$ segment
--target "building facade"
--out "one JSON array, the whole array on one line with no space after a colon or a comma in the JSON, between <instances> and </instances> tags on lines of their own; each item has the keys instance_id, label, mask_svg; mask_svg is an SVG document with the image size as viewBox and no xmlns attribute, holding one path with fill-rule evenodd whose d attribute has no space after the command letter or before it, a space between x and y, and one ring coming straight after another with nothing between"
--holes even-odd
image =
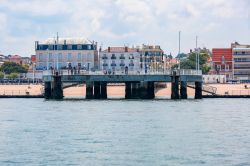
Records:
<instances>
[{"instance_id":1,"label":"building facade","mask_svg":"<svg viewBox=\"0 0 250 166\"><path fill-rule=\"evenodd\" d=\"M222 75L226 75L227 80L228 79L232 79L233 77L233 66L232 49L230 48L215 48L213 49L212 50L212 55L213 71L212 69L213 74Z\"/></svg>"},{"instance_id":2,"label":"building facade","mask_svg":"<svg viewBox=\"0 0 250 166\"><path fill-rule=\"evenodd\" d=\"M250 80L250 45L243 45L236 43L232 43L234 44L231 44L233 55L233 62L234 66L233 71L235 81L236 80Z\"/></svg>"},{"instance_id":3,"label":"building facade","mask_svg":"<svg viewBox=\"0 0 250 166\"><path fill-rule=\"evenodd\" d=\"M131 70L138 71L140 68L140 54L139 49L132 48L126 47L109 47L105 50L100 50L99 54L100 56L100 66L101 70L106 70L106 71L110 70L115 71L124 71L126 67L131 71Z\"/></svg>"},{"instance_id":4,"label":"building facade","mask_svg":"<svg viewBox=\"0 0 250 166\"><path fill-rule=\"evenodd\" d=\"M146 71L149 70L156 70L163 69L164 67L164 51L160 48L162 47L155 45L157 46L149 45L142 45L142 48L140 50L140 68Z\"/></svg>"},{"instance_id":5,"label":"building facade","mask_svg":"<svg viewBox=\"0 0 250 166\"><path fill-rule=\"evenodd\" d=\"M91 70L98 69L99 63L98 53L97 48L97 43L94 42L84 38L57 38L56 40L52 38L51 38L39 43L38 41L35 42L36 60L36 69L38 70L55 69L62 69L73 68Z\"/></svg>"}]
</instances>

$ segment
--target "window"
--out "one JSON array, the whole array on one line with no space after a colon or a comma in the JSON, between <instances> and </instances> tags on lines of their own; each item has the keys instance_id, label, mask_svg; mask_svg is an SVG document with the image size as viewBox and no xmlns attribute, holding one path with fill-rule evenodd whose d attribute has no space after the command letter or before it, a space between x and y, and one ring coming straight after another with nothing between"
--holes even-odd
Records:
<instances>
[{"instance_id":1,"label":"window","mask_svg":"<svg viewBox=\"0 0 250 166\"><path fill-rule=\"evenodd\" d=\"M49 50L53 50L54 49L54 45L49 45L48 48Z\"/></svg>"},{"instance_id":2,"label":"window","mask_svg":"<svg viewBox=\"0 0 250 166\"><path fill-rule=\"evenodd\" d=\"M43 59L43 54L41 53L39 53L39 61L42 61Z\"/></svg>"},{"instance_id":3,"label":"window","mask_svg":"<svg viewBox=\"0 0 250 166\"><path fill-rule=\"evenodd\" d=\"M72 60L72 54L70 53L68 53L68 59L67 57L68 61L70 61Z\"/></svg>"},{"instance_id":4,"label":"window","mask_svg":"<svg viewBox=\"0 0 250 166\"><path fill-rule=\"evenodd\" d=\"M229 71L229 65L225 65L225 71Z\"/></svg>"},{"instance_id":5,"label":"window","mask_svg":"<svg viewBox=\"0 0 250 166\"><path fill-rule=\"evenodd\" d=\"M57 50L62 50L63 46L61 45L57 45Z\"/></svg>"},{"instance_id":6,"label":"window","mask_svg":"<svg viewBox=\"0 0 250 166\"><path fill-rule=\"evenodd\" d=\"M91 45L88 45L87 48L89 50L91 50Z\"/></svg>"},{"instance_id":7,"label":"window","mask_svg":"<svg viewBox=\"0 0 250 166\"><path fill-rule=\"evenodd\" d=\"M58 60L61 61L62 61L62 53L59 53L58 56Z\"/></svg>"},{"instance_id":8,"label":"window","mask_svg":"<svg viewBox=\"0 0 250 166\"><path fill-rule=\"evenodd\" d=\"M68 45L67 48L68 50L72 50L72 45Z\"/></svg>"},{"instance_id":9,"label":"window","mask_svg":"<svg viewBox=\"0 0 250 166\"><path fill-rule=\"evenodd\" d=\"M82 45L77 45L77 50L81 50L82 49Z\"/></svg>"},{"instance_id":10,"label":"window","mask_svg":"<svg viewBox=\"0 0 250 166\"><path fill-rule=\"evenodd\" d=\"M78 53L78 58L77 56L78 61L81 61L81 53Z\"/></svg>"},{"instance_id":11,"label":"window","mask_svg":"<svg viewBox=\"0 0 250 166\"><path fill-rule=\"evenodd\" d=\"M221 71L221 65L217 65L217 71Z\"/></svg>"},{"instance_id":12,"label":"window","mask_svg":"<svg viewBox=\"0 0 250 166\"><path fill-rule=\"evenodd\" d=\"M54 60L52 58L52 53L49 53L49 61L50 61Z\"/></svg>"}]
</instances>

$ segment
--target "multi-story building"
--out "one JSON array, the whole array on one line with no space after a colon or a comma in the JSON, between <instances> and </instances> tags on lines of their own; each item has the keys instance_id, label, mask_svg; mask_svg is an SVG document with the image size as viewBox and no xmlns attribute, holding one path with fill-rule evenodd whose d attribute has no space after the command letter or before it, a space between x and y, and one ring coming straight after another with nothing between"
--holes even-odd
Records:
<instances>
[{"instance_id":1,"label":"multi-story building","mask_svg":"<svg viewBox=\"0 0 250 166\"><path fill-rule=\"evenodd\" d=\"M237 43L232 43L231 46L233 54L233 64L234 68L233 69L234 79L237 80L250 80L250 45L242 45L236 42Z\"/></svg>"},{"instance_id":2,"label":"multi-story building","mask_svg":"<svg viewBox=\"0 0 250 166\"><path fill-rule=\"evenodd\" d=\"M97 43L96 43L84 38L58 38L56 39L50 38L42 42L35 41L36 61L36 69L41 70L52 69L78 68L85 69L87 70L98 69L99 60L98 58Z\"/></svg>"},{"instance_id":3,"label":"multi-story building","mask_svg":"<svg viewBox=\"0 0 250 166\"><path fill-rule=\"evenodd\" d=\"M140 54L139 49L135 48L123 47L108 47L108 49L102 51L101 49L99 53L100 57L100 66L101 70L123 71L127 66L128 70L131 70L138 71L140 68Z\"/></svg>"},{"instance_id":4,"label":"multi-story building","mask_svg":"<svg viewBox=\"0 0 250 166\"><path fill-rule=\"evenodd\" d=\"M227 80L228 79L232 79L233 77L233 70L232 49L230 48L215 48L213 49L212 50L212 59L213 67L211 72L213 72L213 74L226 75Z\"/></svg>"},{"instance_id":5,"label":"multi-story building","mask_svg":"<svg viewBox=\"0 0 250 166\"><path fill-rule=\"evenodd\" d=\"M22 64L22 57L18 55L8 55L9 62L13 62L18 64Z\"/></svg>"},{"instance_id":6,"label":"multi-story building","mask_svg":"<svg viewBox=\"0 0 250 166\"><path fill-rule=\"evenodd\" d=\"M144 45L142 45L142 48L140 50L140 68L142 69L149 70L153 70L161 68L165 67L164 66L164 53L160 46Z\"/></svg>"}]
</instances>

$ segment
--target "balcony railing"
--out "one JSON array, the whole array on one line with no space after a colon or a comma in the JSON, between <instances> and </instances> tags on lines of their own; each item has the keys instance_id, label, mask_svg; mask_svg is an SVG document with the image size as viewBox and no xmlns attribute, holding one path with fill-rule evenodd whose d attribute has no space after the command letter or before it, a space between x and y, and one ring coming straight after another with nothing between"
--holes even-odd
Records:
<instances>
[{"instance_id":1,"label":"balcony railing","mask_svg":"<svg viewBox=\"0 0 250 166\"><path fill-rule=\"evenodd\" d=\"M113 67L117 65L114 63L111 64L112 68Z\"/></svg>"},{"instance_id":2,"label":"balcony railing","mask_svg":"<svg viewBox=\"0 0 250 166\"><path fill-rule=\"evenodd\" d=\"M108 57L107 56L103 56L102 59L108 59Z\"/></svg>"},{"instance_id":3,"label":"balcony railing","mask_svg":"<svg viewBox=\"0 0 250 166\"><path fill-rule=\"evenodd\" d=\"M123 63L121 63L120 66L122 66L122 67L126 65Z\"/></svg>"},{"instance_id":4,"label":"balcony railing","mask_svg":"<svg viewBox=\"0 0 250 166\"><path fill-rule=\"evenodd\" d=\"M111 59L116 59L116 57L115 56L111 56Z\"/></svg>"},{"instance_id":5,"label":"balcony railing","mask_svg":"<svg viewBox=\"0 0 250 166\"><path fill-rule=\"evenodd\" d=\"M108 64L106 63L104 63L103 66L108 66Z\"/></svg>"},{"instance_id":6,"label":"balcony railing","mask_svg":"<svg viewBox=\"0 0 250 166\"><path fill-rule=\"evenodd\" d=\"M125 59L125 56L120 56L120 59Z\"/></svg>"},{"instance_id":7,"label":"balcony railing","mask_svg":"<svg viewBox=\"0 0 250 166\"><path fill-rule=\"evenodd\" d=\"M129 66L134 66L134 63L130 63Z\"/></svg>"},{"instance_id":8,"label":"balcony railing","mask_svg":"<svg viewBox=\"0 0 250 166\"><path fill-rule=\"evenodd\" d=\"M134 59L134 56L130 56L129 59Z\"/></svg>"}]
</instances>

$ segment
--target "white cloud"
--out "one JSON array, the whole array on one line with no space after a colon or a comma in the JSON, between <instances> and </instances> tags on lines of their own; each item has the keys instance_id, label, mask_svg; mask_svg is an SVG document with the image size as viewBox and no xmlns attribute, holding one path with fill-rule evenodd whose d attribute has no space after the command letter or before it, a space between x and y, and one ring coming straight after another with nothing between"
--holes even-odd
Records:
<instances>
[{"instance_id":1,"label":"white cloud","mask_svg":"<svg viewBox=\"0 0 250 166\"><path fill-rule=\"evenodd\" d=\"M232 38L238 37L238 40L250 41L244 34L245 31L243 23L248 20L248 30L250 31L249 8L249 0L208 0L204 1L196 0L104 0L79 0L75 1L59 0L43 1L45 0L1 0L0 9L4 10L0 16L1 46L5 46L4 50L6 54L20 51L27 55L33 54L34 40L42 40L48 37L53 37L58 31L60 36L84 36L94 40L99 40L107 45L117 43L117 45L125 43L150 43L161 44L163 48L170 52L175 52L178 48L178 31L181 30L183 35L183 50L187 51L194 46L191 41L197 34L204 38L204 43L208 43L212 48L214 41L231 45L227 42ZM17 51L7 46L13 44L17 45ZM234 24L236 20L239 25ZM243 29L240 32L239 26ZM214 36L214 39L210 36ZM44 20L49 19L50 21Z\"/></svg>"}]
</instances>

